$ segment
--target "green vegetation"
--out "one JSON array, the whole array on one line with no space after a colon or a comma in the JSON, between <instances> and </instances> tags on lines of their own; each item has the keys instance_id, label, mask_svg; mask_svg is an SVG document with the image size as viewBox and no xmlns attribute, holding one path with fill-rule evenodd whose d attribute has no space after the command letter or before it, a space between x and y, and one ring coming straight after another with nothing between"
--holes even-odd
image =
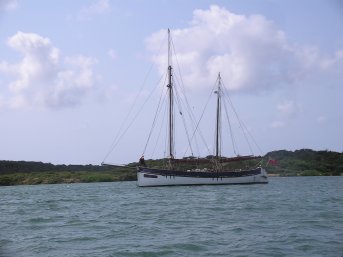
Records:
<instances>
[{"instance_id":1,"label":"green vegetation","mask_svg":"<svg viewBox=\"0 0 343 257\"><path fill-rule=\"evenodd\" d=\"M49 163L17 161L0 161L0 186L31 184L29 185L40 184L75 183L106 182L136 180L136 172L134 168L138 163L132 163L125 167L104 166L92 165L54 165ZM264 164L271 160L276 160L275 165L268 164L267 169L268 173L283 176L338 176L343 174L343 153L328 151L315 151L308 149L292 151L283 150L269 152L264 159ZM146 164L150 167L161 167L165 164L165 160L146 160ZM227 168L235 169L234 164L227 164ZM254 163L248 161L244 165L250 166ZM183 168L187 168L183 164Z\"/></svg>"},{"instance_id":2,"label":"green vegetation","mask_svg":"<svg viewBox=\"0 0 343 257\"><path fill-rule=\"evenodd\" d=\"M0 161L0 186L17 185L22 185L27 184L31 185L40 184L74 183L106 182L136 180L136 169L121 167L90 165L54 165L49 163L16 161Z\"/></svg>"},{"instance_id":3,"label":"green vegetation","mask_svg":"<svg viewBox=\"0 0 343 257\"><path fill-rule=\"evenodd\" d=\"M308 149L301 149L293 152L284 150L276 151L271 152L266 155L266 160L271 159L277 161L276 165L268 165L267 169L268 173L273 174L277 174L281 176L338 176L343 175L343 153L334 152L325 150L326 151L315 151Z\"/></svg>"}]
</instances>

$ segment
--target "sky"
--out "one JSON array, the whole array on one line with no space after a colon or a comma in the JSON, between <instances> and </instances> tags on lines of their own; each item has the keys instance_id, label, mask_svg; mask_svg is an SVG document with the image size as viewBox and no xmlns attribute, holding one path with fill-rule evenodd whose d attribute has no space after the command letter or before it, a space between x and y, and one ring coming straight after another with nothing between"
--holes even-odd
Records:
<instances>
[{"instance_id":1,"label":"sky","mask_svg":"<svg viewBox=\"0 0 343 257\"><path fill-rule=\"evenodd\" d=\"M219 73L240 117L260 148L259 155L275 150L293 150L305 148L343 152L343 2L338 0L291 0L287 1L265 0L191 0L187 1L175 0L148 1L138 0L119 1L101 0L50 1L30 0L0 0L0 159L50 162L56 164L99 164L104 160L111 163L125 163L137 161L142 152L146 153L146 158L161 157L143 151L149 133L151 118L155 112L153 106L143 104L166 69L166 30L170 28L176 55L177 70L181 71L184 88L189 93L192 107L198 117ZM206 130L215 115L209 115L204 122L204 136L212 141L213 133ZM109 154L117 134L121 131L122 123L127 132ZM144 106L143 118L138 118L130 125L133 118ZM177 143L176 153L181 155L185 147ZM242 146L240 154L244 154L246 147Z\"/></svg>"}]
</instances>

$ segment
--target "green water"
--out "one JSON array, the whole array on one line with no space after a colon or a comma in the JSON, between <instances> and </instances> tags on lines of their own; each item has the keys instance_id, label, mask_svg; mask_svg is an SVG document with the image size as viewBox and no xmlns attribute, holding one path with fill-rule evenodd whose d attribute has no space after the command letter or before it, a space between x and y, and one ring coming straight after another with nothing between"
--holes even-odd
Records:
<instances>
[{"instance_id":1,"label":"green water","mask_svg":"<svg viewBox=\"0 0 343 257\"><path fill-rule=\"evenodd\" d=\"M55 256L280 256L343 256L343 177L297 177L279 178L270 178L270 183L266 185L240 185L139 188L132 182L75 184L0 187L0 257Z\"/></svg>"}]
</instances>

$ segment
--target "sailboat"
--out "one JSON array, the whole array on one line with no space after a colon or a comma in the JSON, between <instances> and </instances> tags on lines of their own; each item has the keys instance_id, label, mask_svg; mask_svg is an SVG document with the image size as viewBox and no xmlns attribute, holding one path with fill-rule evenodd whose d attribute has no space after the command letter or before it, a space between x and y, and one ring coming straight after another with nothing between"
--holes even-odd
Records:
<instances>
[{"instance_id":1,"label":"sailboat","mask_svg":"<svg viewBox=\"0 0 343 257\"><path fill-rule=\"evenodd\" d=\"M174 144L175 140L174 125L174 97L173 68L170 62L170 31L168 28L168 82L167 86L168 96L168 157L163 168L157 167L147 167L146 162L142 156L137 167L137 185L141 187L158 186L191 185L209 185L232 184L247 184L268 183L268 176L266 170L261 165L262 162L258 162L258 165L254 167L245 166L241 169L232 164L238 162L245 163L254 160L262 159L262 156L254 156L250 155L246 156L227 157L221 156L221 108L223 92L220 72L218 75L216 92L216 107L215 146L215 155L205 158L188 158L178 159L174 157Z\"/></svg>"}]
</instances>

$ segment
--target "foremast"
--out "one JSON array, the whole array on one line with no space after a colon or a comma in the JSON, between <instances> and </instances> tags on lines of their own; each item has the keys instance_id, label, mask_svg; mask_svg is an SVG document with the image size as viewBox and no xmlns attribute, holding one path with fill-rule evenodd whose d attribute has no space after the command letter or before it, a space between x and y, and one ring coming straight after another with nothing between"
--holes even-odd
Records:
<instances>
[{"instance_id":1,"label":"foremast","mask_svg":"<svg viewBox=\"0 0 343 257\"><path fill-rule=\"evenodd\" d=\"M172 70L171 57L171 42L170 29L168 29L168 83L167 88L168 86L169 104L169 128L168 151L169 163L171 169L172 164L171 160L174 159L174 109L173 88Z\"/></svg>"},{"instance_id":2,"label":"foremast","mask_svg":"<svg viewBox=\"0 0 343 257\"><path fill-rule=\"evenodd\" d=\"M216 133L215 151L215 155L216 159L219 159L221 156L221 77L219 72L218 77L218 84L217 91L214 92L217 94L217 99L216 118Z\"/></svg>"},{"instance_id":3,"label":"foremast","mask_svg":"<svg viewBox=\"0 0 343 257\"><path fill-rule=\"evenodd\" d=\"M222 112L221 103L222 92L221 85L221 77L219 72L218 75L217 82L218 84L217 89L215 92L217 95L217 100L216 115L216 119L215 138L215 157L213 161L213 165L214 165L216 171L218 171L222 170L223 165L222 167L221 158L222 160L221 151L221 136L222 132L221 125L221 110Z\"/></svg>"}]
</instances>

